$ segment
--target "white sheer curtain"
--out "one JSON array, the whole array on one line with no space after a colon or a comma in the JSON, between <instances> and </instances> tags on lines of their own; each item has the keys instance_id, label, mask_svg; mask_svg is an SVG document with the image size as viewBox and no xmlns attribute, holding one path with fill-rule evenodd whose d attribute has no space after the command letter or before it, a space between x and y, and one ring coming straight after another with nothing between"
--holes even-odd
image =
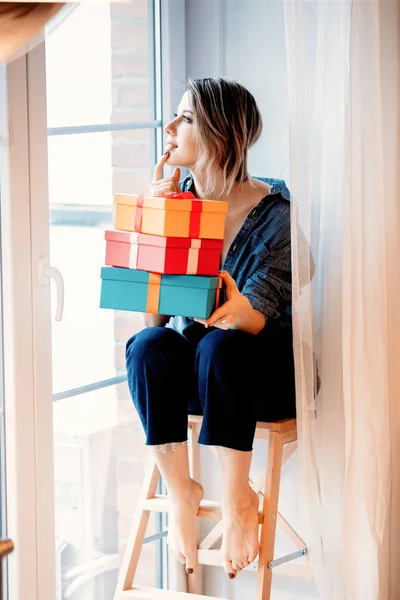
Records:
<instances>
[{"instance_id":1,"label":"white sheer curtain","mask_svg":"<svg viewBox=\"0 0 400 600\"><path fill-rule=\"evenodd\" d=\"M290 184L293 200L294 340L298 404L299 454L301 469L301 503L319 595L322 600L396 600L400 599L399 484L400 459L399 440L400 418L400 205L399 198L400 132L399 128L400 90L399 6L397 0L284 0L290 113ZM311 284L302 289L300 284L310 273L310 259L296 231L300 227L309 242L316 267ZM321 384L318 394L314 394L316 356Z\"/></svg>"}]
</instances>

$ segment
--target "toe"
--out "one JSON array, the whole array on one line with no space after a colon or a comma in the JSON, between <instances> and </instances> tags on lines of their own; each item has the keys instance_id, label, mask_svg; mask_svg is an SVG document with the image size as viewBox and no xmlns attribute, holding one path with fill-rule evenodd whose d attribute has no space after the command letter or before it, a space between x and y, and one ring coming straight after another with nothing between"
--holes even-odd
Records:
<instances>
[{"instance_id":1,"label":"toe","mask_svg":"<svg viewBox=\"0 0 400 600\"><path fill-rule=\"evenodd\" d=\"M245 568L249 566L250 564L250 562L247 558L244 562L243 560L243 568Z\"/></svg>"},{"instance_id":2,"label":"toe","mask_svg":"<svg viewBox=\"0 0 400 600\"><path fill-rule=\"evenodd\" d=\"M258 555L258 551L257 553L250 554L248 558L249 564L250 564L257 559Z\"/></svg>"},{"instance_id":3,"label":"toe","mask_svg":"<svg viewBox=\"0 0 400 600\"><path fill-rule=\"evenodd\" d=\"M240 561L237 561L233 560L232 563L232 567L235 572L240 571L242 569Z\"/></svg>"},{"instance_id":4,"label":"toe","mask_svg":"<svg viewBox=\"0 0 400 600\"><path fill-rule=\"evenodd\" d=\"M186 570L188 574L192 574L196 568L197 564L196 554L192 553L188 553L186 557Z\"/></svg>"},{"instance_id":5,"label":"toe","mask_svg":"<svg viewBox=\"0 0 400 600\"><path fill-rule=\"evenodd\" d=\"M235 578L237 574L232 565L232 562L227 558L228 557L222 556L222 561L223 567L227 576L231 579Z\"/></svg>"}]
</instances>

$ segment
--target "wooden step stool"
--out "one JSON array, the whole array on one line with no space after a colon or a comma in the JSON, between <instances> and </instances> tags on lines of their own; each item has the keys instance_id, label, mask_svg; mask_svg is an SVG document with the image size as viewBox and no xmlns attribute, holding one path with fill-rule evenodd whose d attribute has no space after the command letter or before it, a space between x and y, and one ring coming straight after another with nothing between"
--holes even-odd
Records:
<instances>
[{"instance_id":1,"label":"wooden step stool","mask_svg":"<svg viewBox=\"0 0 400 600\"><path fill-rule=\"evenodd\" d=\"M257 571L256 600L271 600L272 568L309 553L307 546L290 525L278 511L278 501L282 466L297 448L296 419L288 419L275 422L257 422L255 438L269 440L266 471L250 483L261 499L260 521L260 546L258 560L247 568ZM198 600L202 599L217 600L202 594L202 575L200 565L222 566L219 551L211 548L222 535L221 503L203 500L197 516L217 519L218 523L198 546L198 560L199 566L194 573L188 576L188 592L180 592L134 586L134 579L151 511L168 512L168 500L166 496L156 495L160 474L153 458L150 457L146 471L129 539L122 564L115 593L114 600ZM188 425L191 431L192 443L189 447L190 468L192 477L199 480L200 466L199 444L197 442L202 420L201 416L189 415ZM299 550L284 557L274 560L275 537L277 523ZM301 565L291 565L296 568Z\"/></svg>"}]
</instances>

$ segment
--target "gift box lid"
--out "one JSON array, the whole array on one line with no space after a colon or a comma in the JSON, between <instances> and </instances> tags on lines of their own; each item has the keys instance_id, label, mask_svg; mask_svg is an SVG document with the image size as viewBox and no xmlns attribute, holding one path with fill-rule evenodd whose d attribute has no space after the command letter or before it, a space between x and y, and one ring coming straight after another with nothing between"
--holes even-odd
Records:
<instances>
[{"instance_id":1,"label":"gift box lid","mask_svg":"<svg viewBox=\"0 0 400 600\"><path fill-rule=\"evenodd\" d=\"M171 194L172 197L163 196L155 197L145 195L131 194L122 194L118 193L114 195L114 203L122 205L136 206L139 197L143 207L162 210L181 211L200 211L214 213L222 213L226 214L228 209L228 203L224 201L205 199L178 197L180 194Z\"/></svg>"},{"instance_id":2,"label":"gift box lid","mask_svg":"<svg viewBox=\"0 0 400 600\"><path fill-rule=\"evenodd\" d=\"M120 230L105 230L105 240L110 241L151 246L182 248L186 249L190 248L215 249L221 250L223 246L223 240L217 239L204 239L173 237L169 237L132 232Z\"/></svg>"},{"instance_id":3,"label":"gift box lid","mask_svg":"<svg viewBox=\"0 0 400 600\"><path fill-rule=\"evenodd\" d=\"M185 287L208 289L217 289L220 285L220 276L178 275L164 274L160 276L162 285ZM123 281L128 281L134 283L148 283L151 273L146 271L141 271L132 269L115 267L101 267L101 278L105 279Z\"/></svg>"}]
</instances>

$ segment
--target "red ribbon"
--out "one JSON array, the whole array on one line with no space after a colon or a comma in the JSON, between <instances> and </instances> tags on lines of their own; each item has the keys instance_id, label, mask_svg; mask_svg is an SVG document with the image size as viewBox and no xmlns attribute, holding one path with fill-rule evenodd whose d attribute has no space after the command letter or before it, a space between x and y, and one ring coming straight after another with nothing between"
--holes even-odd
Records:
<instances>
[{"instance_id":1,"label":"red ribbon","mask_svg":"<svg viewBox=\"0 0 400 600\"><path fill-rule=\"evenodd\" d=\"M200 228L201 212L203 207L201 200L196 200L195 195L191 192L184 192L172 193L173 192L164 194L164 196L169 198L176 199L193 199L197 201L192 203L191 210L189 228L189 238L198 238L200 234Z\"/></svg>"},{"instance_id":2,"label":"red ribbon","mask_svg":"<svg viewBox=\"0 0 400 600\"><path fill-rule=\"evenodd\" d=\"M181 192L177 193L167 193L162 196L173 199L194 199L196 202L192 202L189 227L189 238L199 238L200 234L200 229L201 213L203 206L202 200L197 200L192 192ZM141 232L143 207L145 195L138 195L137 198L134 225L134 231Z\"/></svg>"},{"instance_id":3,"label":"red ribbon","mask_svg":"<svg viewBox=\"0 0 400 600\"><path fill-rule=\"evenodd\" d=\"M195 197L192 192L184 192L174 193L170 192L172 193L166 193L163 195L164 197L180 199L180 198L187 199L194 199Z\"/></svg>"},{"instance_id":4,"label":"red ribbon","mask_svg":"<svg viewBox=\"0 0 400 600\"><path fill-rule=\"evenodd\" d=\"M142 219L143 205L145 196L143 195L138 195L137 198L134 223L134 231L139 232L141 232L141 225Z\"/></svg>"},{"instance_id":5,"label":"red ribbon","mask_svg":"<svg viewBox=\"0 0 400 600\"><path fill-rule=\"evenodd\" d=\"M203 207L203 203L201 200L197 200L194 202L192 202L190 217L189 230L189 238L200 238L200 230L201 214Z\"/></svg>"}]
</instances>

